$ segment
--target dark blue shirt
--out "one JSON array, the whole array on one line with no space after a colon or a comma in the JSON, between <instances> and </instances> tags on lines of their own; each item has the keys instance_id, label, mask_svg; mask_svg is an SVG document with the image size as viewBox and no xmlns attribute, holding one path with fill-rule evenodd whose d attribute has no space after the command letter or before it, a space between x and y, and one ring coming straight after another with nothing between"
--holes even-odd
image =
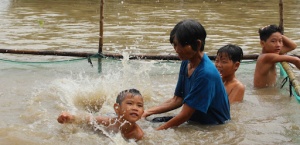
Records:
<instances>
[{"instance_id":1,"label":"dark blue shirt","mask_svg":"<svg viewBox=\"0 0 300 145\"><path fill-rule=\"evenodd\" d=\"M188 77L188 66L189 60L182 61L177 84L175 91L175 96L182 97L185 104L191 107L196 110L195 112L189 120L198 122L202 124L224 124L228 120L230 120L230 107L228 97L223 83L220 75L218 71L215 66L205 53L200 63L194 71L190 77Z\"/></svg>"}]
</instances>

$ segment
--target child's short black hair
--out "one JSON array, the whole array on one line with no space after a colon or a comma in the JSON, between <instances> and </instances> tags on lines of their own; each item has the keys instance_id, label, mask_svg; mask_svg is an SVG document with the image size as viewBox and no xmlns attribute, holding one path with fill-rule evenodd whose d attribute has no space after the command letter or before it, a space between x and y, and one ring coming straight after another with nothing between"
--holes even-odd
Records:
<instances>
[{"instance_id":1,"label":"child's short black hair","mask_svg":"<svg viewBox=\"0 0 300 145\"><path fill-rule=\"evenodd\" d=\"M224 53L228 55L228 58L234 62L240 62L243 57L243 52L242 48L236 45L231 44L227 44L229 45L226 45L220 48L217 52L217 56Z\"/></svg>"},{"instance_id":2,"label":"child's short black hair","mask_svg":"<svg viewBox=\"0 0 300 145\"><path fill-rule=\"evenodd\" d=\"M192 49L196 51L197 49L197 41L198 39L201 40L202 44L200 51L203 51L204 49L205 42L206 36L206 32L204 28L200 23L195 20L190 19L186 19L186 20L181 21L177 24L175 26L171 32L170 35L170 43L173 44L175 37L182 46L191 45Z\"/></svg>"},{"instance_id":3,"label":"child's short black hair","mask_svg":"<svg viewBox=\"0 0 300 145\"><path fill-rule=\"evenodd\" d=\"M121 103L124 99L128 93L132 94L132 96L137 96L137 95L142 97L141 93L136 89L127 89L129 90L125 90L119 93L116 100L116 103L121 104Z\"/></svg>"},{"instance_id":4,"label":"child's short black hair","mask_svg":"<svg viewBox=\"0 0 300 145\"><path fill-rule=\"evenodd\" d=\"M282 32L281 28L276 25L272 24L274 25L269 25L265 27L261 28L258 30L260 38L260 40L265 41L274 33L278 32L282 34Z\"/></svg>"}]
</instances>

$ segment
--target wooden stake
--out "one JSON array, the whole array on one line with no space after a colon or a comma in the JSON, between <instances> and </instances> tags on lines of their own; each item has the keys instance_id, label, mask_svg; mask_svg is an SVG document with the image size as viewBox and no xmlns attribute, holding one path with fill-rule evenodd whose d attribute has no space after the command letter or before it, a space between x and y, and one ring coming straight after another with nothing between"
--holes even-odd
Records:
<instances>
[{"instance_id":1,"label":"wooden stake","mask_svg":"<svg viewBox=\"0 0 300 145\"><path fill-rule=\"evenodd\" d=\"M284 31L283 20L283 0L279 0L279 11L280 15L279 22L279 27L281 28L282 32L283 35Z\"/></svg>"},{"instance_id":2,"label":"wooden stake","mask_svg":"<svg viewBox=\"0 0 300 145\"><path fill-rule=\"evenodd\" d=\"M99 24L100 26L99 41L99 46L98 53L102 53L103 43L103 26L104 12L104 0L101 0L100 5L100 20Z\"/></svg>"}]
</instances>

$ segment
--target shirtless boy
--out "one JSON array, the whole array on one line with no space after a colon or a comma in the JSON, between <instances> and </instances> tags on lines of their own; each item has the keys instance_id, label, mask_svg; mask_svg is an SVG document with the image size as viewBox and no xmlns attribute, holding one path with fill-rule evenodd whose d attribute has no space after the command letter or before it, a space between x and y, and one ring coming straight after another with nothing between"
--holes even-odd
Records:
<instances>
[{"instance_id":1,"label":"shirtless boy","mask_svg":"<svg viewBox=\"0 0 300 145\"><path fill-rule=\"evenodd\" d=\"M275 86L276 84L277 73L276 72L276 63L281 62L288 62L294 64L299 70L300 68L300 58L287 55L283 55L290 51L294 50L297 46L294 42L287 37L283 35L281 30L278 26L274 25L270 25L259 29L260 41L260 43L262 48L262 52L259 56L257 60L256 65L254 76L254 87L259 88Z\"/></svg>"},{"instance_id":2,"label":"shirtless boy","mask_svg":"<svg viewBox=\"0 0 300 145\"><path fill-rule=\"evenodd\" d=\"M107 127L106 129L115 133L121 131L122 136L126 139L133 139L137 141L142 139L144 134L142 130L136 123L141 117L144 111L144 107L143 100L142 96L138 90L134 89L128 89L130 90L125 90L119 93L117 97L116 102L114 105L114 109L117 115L117 117L111 118L113 117L108 117L100 116L94 117L89 115L85 117L81 116L77 116L73 115L68 112L64 112L60 114L57 120L58 122L63 124L66 123L70 123L83 122L89 124L91 124L94 119L98 124L99 124L103 125Z\"/></svg>"},{"instance_id":3,"label":"shirtless boy","mask_svg":"<svg viewBox=\"0 0 300 145\"><path fill-rule=\"evenodd\" d=\"M222 47L217 51L217 55L215 61L215 65L217 68L221 76L228 95L230 104L234 103L235 102L242 102L244 95L245 90L245 86L235 77L235 73L239 67L240 66L240 62L243 57L243 53L242 49L238 46L230 44Z\"/></svg>"}]
</instances>

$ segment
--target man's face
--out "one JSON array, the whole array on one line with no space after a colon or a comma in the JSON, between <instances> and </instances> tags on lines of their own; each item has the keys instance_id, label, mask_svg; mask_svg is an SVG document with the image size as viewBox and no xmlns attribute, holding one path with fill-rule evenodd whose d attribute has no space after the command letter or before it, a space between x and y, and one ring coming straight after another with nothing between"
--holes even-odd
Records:
<instances>
[{"instance_id":1,"label":"man's face","mask_svg":"<svg viewBox=\"0 0 300 145\"><path fill-rule=\"evenodd\" d=\"M172 44L174 49L178 55L179 59L183 60L187 60L193 57L197 52L198 51L194 51L191 46L192 45L187 45L183 46L180 44L176 38L174 38L173 44Z\"/></svg>"}]
</instances>

